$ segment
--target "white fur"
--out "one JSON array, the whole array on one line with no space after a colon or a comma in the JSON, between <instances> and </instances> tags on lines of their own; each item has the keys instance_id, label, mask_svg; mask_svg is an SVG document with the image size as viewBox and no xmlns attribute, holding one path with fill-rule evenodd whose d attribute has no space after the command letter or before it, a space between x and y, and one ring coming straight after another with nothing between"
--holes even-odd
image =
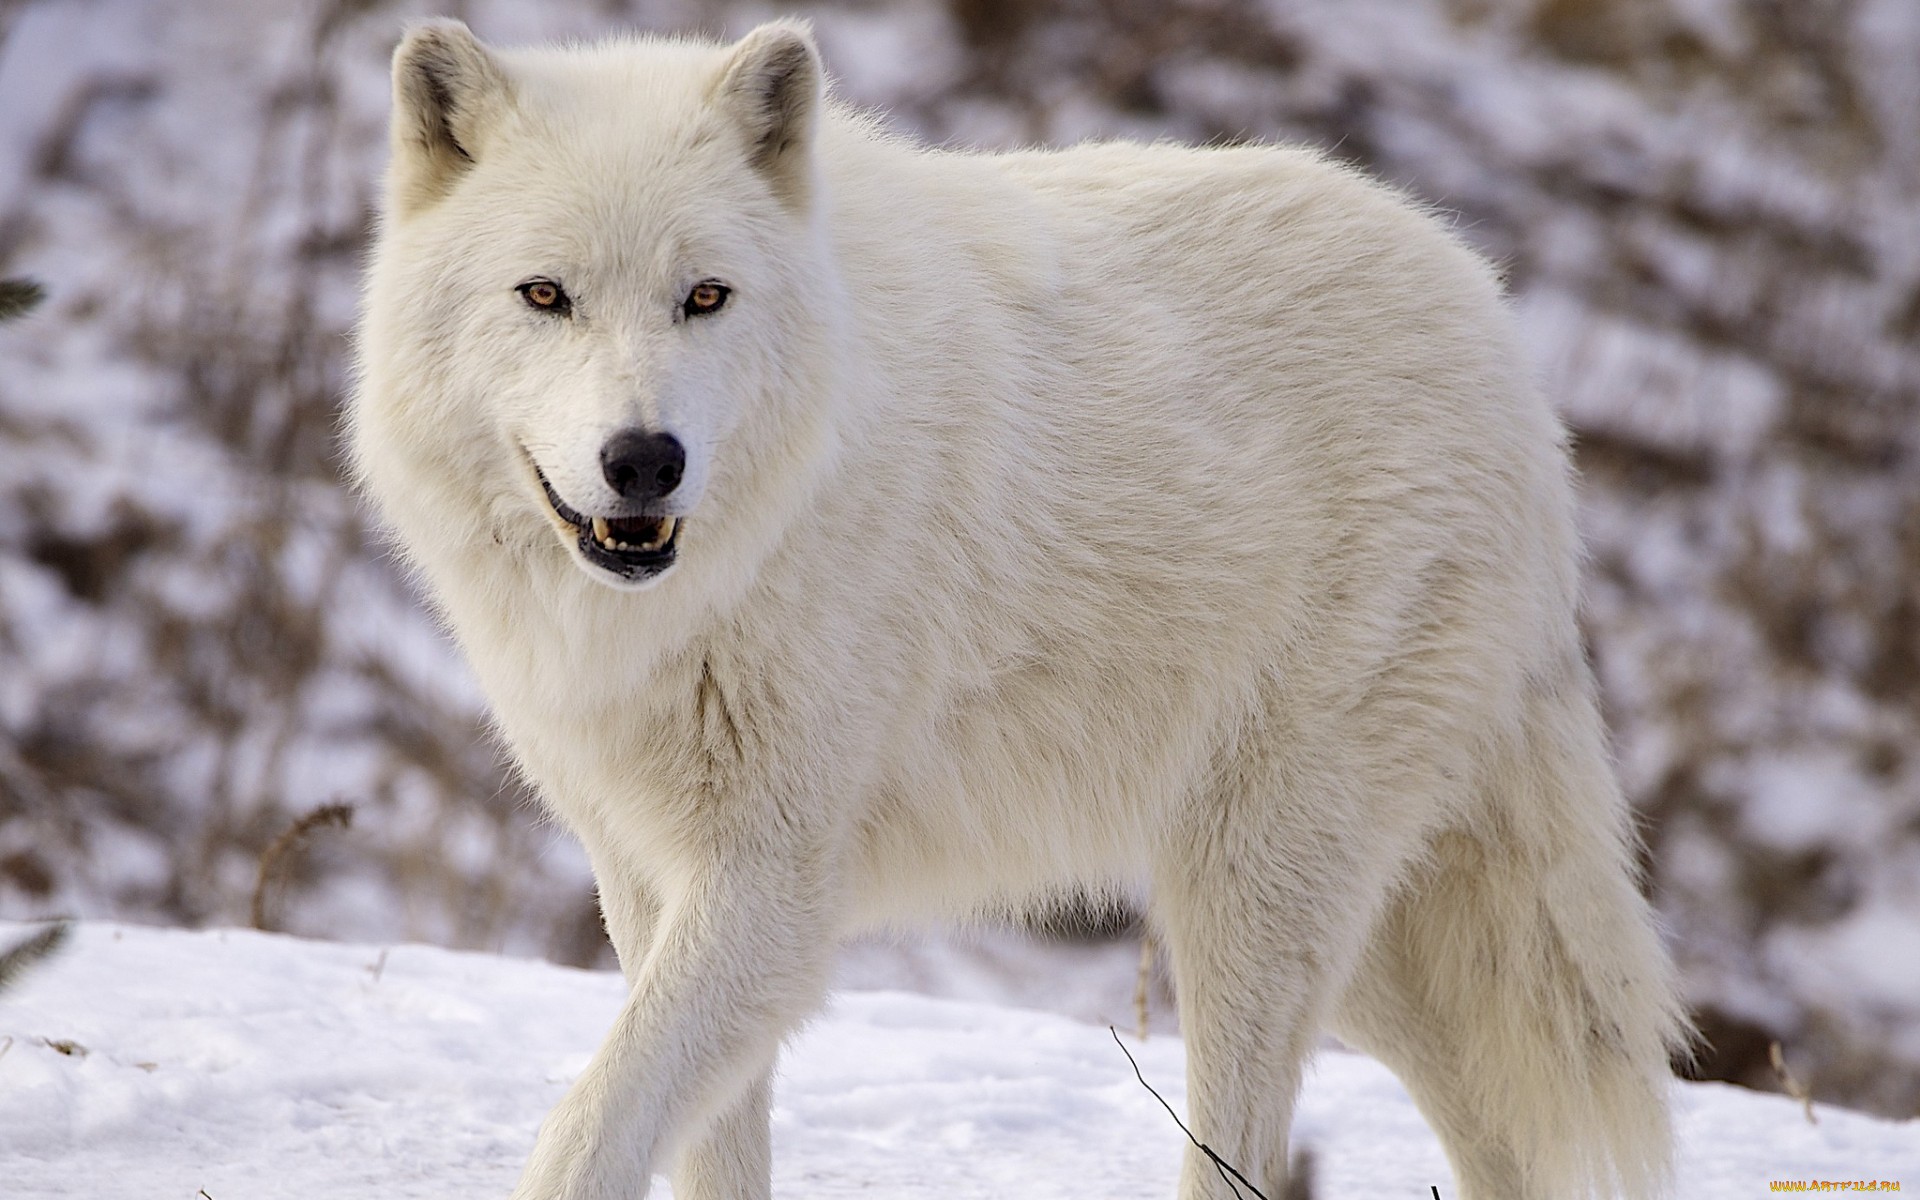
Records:
<instances>
[{"instance_id":1,"label":"white fur","mask_svg":"<svg viewBox=\"0 0 1920 1200\"><path fill-rule=\"evenodd\" d=\"M1658 1193L1668 1161L1667 1055L1682 1033L1665 960L1633 880L1627 813L1611 774L1575 622L1578 550L1563 432L1534 390L1491 271L1412 204L1302 150L1118 145L988 156L923 150L827 103L804 29L766 26L737 47L640 39L572 49L489 52L451 22L417 29L396 54L395 160L367 294L350 436L359 473L479 674L517 761L589 852L632 995L600 1052L547 1123L516 1196L529 1200L641 1197L655 1169L672 1171L680 1200L768 1195L767 1078L780 1041L822 1002L836 940L862 927L1013 911L1074 890L1144 900L1171 951L1190 1062L1193 1131L1274 1197L1283 1190L1290 1107L1316 1031L1329 1026L1398 1071L1444 1140L1463 1200ZM689 447L679 562L639 588L620 585L568 547L527 463L589 516L613 503L596 458L612 430L666 427ZM561 279L577 304L568 320L530 311L514 287L534 275ZM687 287L711 277L735 289L721 313L676 320ZM1181 1181L1182 1200L1229 1194L1197 1156Z\"/></svg>"}]
</instances>

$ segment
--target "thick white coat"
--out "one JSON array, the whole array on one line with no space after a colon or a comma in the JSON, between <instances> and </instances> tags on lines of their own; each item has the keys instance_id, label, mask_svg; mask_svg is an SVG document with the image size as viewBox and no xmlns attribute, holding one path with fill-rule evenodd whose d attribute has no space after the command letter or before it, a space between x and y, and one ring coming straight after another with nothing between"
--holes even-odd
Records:
<instances>
[{"instance_id":1,"label":"thick white coat","mask_svg":"<svg viewBox=\"0 0 1920 1200\"><path fill-rule=\"evenodd\" d=\"M1575 620L1578 553L1564 434L1533 386L1492 272L1425 211L1321 156L1294 149L1108 145L997 155L926 151L827 103L805 30L769 25L734 47L643 39L555 50L487 51L453 22L417 28L395 56L394 162L367 293L350 438L359 475L478 673L517 762L588 851L633 996L602 1049L543 1130L519 1198L639 1197L654 1170L673 1170L680 1200L767 1195L767 1074L781 1039L821 1003L836 940L865 927L1015 911L1076 891L1142 900L1173 954L1196 1134L1277 1197L1300 1065L1327 1026L1397 1070L1443 1138L1464 1200L1657 1193L1665 1170L1667 1054L1681 1032L1665 961L1633 879L1627 813L1612 778ZM625 512L599 466L602 446L622 428L670 431L687 449L677 561L636 588L584 560L531 470L585 515ZM563 284L572 315L535 312L515 288L532 277ZM686 316L687 289L711 278L732 289L719 313ZM1231 1194L1197 1156L1183 1175L1182 1200Z\"/></svg>"}]
</instances>

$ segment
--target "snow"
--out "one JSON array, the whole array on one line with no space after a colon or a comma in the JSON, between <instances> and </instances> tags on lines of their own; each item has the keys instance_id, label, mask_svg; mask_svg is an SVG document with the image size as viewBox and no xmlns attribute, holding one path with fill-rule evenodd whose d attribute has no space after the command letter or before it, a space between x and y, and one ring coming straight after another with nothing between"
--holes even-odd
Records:
<instances>
[{"instance_id":1,"label":"snow","mask_svg":"<svg viewBox=\"0 0 1920 1200\"><path fill-rule=\"evenodd\" d=\"M206 1194L216 1200L377 1194L385 1199L506 1195L543 1115L585 1063L622 999L618 975L415 945L383 947L321 943L239 930L191 932L83 922L68 947L0 997L0 1174L11 1196L108 1200ZM1105 1028L1046 1013L887 991L842 991L783 1055L774 1118L776 1194L814 1199L857 1195L1052 1198L1171 1196L1182 1136L1138 1082ZM1885 1179L1920 1187L1920 1124L1889 1122L1822 1106L1811 1125L1796 1102L1719 1084L1678 1084L1680 1195L1692 1200L1746 1200L1782 1179ZM1420 1197L1453 1191L1438 1145L1393 1077L1366 1057L1333 1050L1319 1055L1302 1097L1294 1139L1316 1153L1321 1196ZM1183 1055L1178 1039L1157 1035L1130 1046L1146 1076L1177 1110L1183 1108ZM0 925L0 945L12 944L27 927Z\"/></svg>"},{"instance_id":2,"label":"snow","mask_svg":"<svg viewBox=\"0 0 1920 1200\"><path fill-rule=\"evenodd\" d=\"M1258 0L1254 3L1007 4L964 0L463 0L0 0L0 198L0 273L40 278L48 303L0 332L0 912L211 925L245 919L261 851L303 811L342 799L356 804L355 827L318 840L282 881L277 917L296 931L365 941L403 938L604 962L584 855L561 833L538 825L486 732L479 689L337 485L333 442L368 214L384 157L389 55L404 21L451 8L498 44L646 30L735 34L784 11L812 17L839 94L932 142L989 147L1106 136L1317 143L1459 216L1457 228L1505 269L1544 384L1576 429L1591 563L1587 626L1627 784L1646 833L1648 873L1696 1012L1757 1024L1706 1064L1727 1079L1766 1080L1766 1043L1780 1039L1816 1094L1905 1116L1920 1111L1920 991L1907 964L1920 940L1920 621L1920 335L1920 4L1907 0L1804 5L1692 0L1541 4L1540 0ZM1097 987L1004 989L1036 956L1021 950L976 973L962 955L894 952L864 978L1089 1013Z\"/></svg>"}]
</instances>

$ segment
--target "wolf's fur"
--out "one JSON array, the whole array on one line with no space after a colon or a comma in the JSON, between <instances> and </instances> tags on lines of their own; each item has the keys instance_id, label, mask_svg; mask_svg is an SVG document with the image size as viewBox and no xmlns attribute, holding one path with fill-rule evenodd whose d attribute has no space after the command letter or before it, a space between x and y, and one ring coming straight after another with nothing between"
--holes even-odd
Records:
<instances>
[{"instance_id":1,"label":"wolf's fur","mask_svg":"<svg viewBox=\"0 0 1920 1200\"><path fill-rule=\"evenodd\" d=\"M1667 1054L1681 1029L1662 952L1632 877L1630 839L1575 627L1577 549L1563 432L1535 392L1490 270L1421 211L1351 172L1301 150L1113 145L992 156L924 151L830 105L804 28L767 25L736 46L640 40L561 50L490 52L454 22L415 29L396 53L393 162L365 308L351 436L358 471L478 672L519 764L588 849L632 995L599 1053L543 1129L519 1197L639 1197L655 1169L672 1169L680 1200L766 1196L768 1074L780 1040L821 1003L836 940L859 927L1012 910L1073 889L1143 899L1173 955L1196 1135L1277 1196L1302 1060L1327 1025L1396 1069L1441 1135L1465 1200L1657 1193L1668 1161ZM599 459L620 429L669 431L687 447L686 475L663 509L686 518L674 566L638 581L600 571L543 497L534 466L580 514L625 513ZM531 276L564 284L573 314L533 311L515 288ZM734 289L721 312L683 316L682 296L706 278ZM1227 1194L1203 1159L1188 1159L1183 1199Z\"/></svg>"}]
</instances>

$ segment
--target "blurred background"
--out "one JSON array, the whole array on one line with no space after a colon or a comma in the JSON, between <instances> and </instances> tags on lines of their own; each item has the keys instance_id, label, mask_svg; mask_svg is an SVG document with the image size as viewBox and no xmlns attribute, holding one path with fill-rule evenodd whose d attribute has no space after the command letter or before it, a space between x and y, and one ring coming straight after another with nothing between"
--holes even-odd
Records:
<instances>
[{"instance_id":1,"label":"blurred background","mask_svg":"<svg viewBox=\"0 0 1920 1200\"><path fill-rule=\"evenodd\" d=\"M68 915L185 925L248 923L341 940L415 939L610 966L582 855L534 812L488 735L477 690L341 486L337 431L360 258L384 153L388 56L406 19L446 12L495 42L587 37L636 28L735 35L778 11L810 15L841 95L936 143L990 148L1106 137L1307 141L1457 214L1457 230L1503 265L1545 385L1577 433L1590 559L1588 630L1624 777L1645 834L1647 875L1707 1039L1703 1074L1778 1090L1771 1043L1816 1098L1901 1117L1920 1113L1920 3L1889 0L929 0L776 7L719 0L444 0L0 0L0 273L44 284L46 302L0 328L0 919ZM1067 921L1053 937L942 952L869 945L850 956L849 979L998 994L1128 1019L1138 950L1122 921ZM354 806L353 823L285 837L300 816L337 802Z\"/></svg>"}]
</instances>

